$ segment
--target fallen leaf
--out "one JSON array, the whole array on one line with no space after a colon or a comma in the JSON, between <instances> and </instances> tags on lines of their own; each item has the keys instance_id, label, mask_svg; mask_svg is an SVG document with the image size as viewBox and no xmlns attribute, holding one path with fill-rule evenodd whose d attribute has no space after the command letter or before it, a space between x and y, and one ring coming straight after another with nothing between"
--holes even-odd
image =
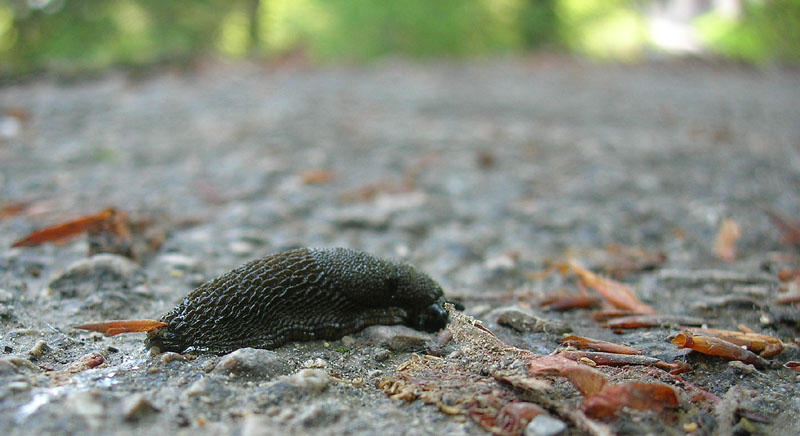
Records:
<instances>
[{"instance_id":1,"label":"fallen leaf","mask_svg":"<svg viewBox=\"0 0 800 436\"><path fill-rule=\"evenodd\" d=\"M533 356L527 359L526 363L529 374L533 376L539 376L546 375L564 377L568 379L575 388L585 396L592 395L601 391L608 383L607 377L602 373L590 367L560 356L545 355L543 356Z\"/></svg>"},{"instance_id":2,"label":"fallen leaf","mask_svg":"<svg viewBox=\"0 0 800 436\"><path fill-rule=\"evenodd\" d=\"M789 304L800 303L800 292L790 292L782 295L775 299L773 303L780 304Z\"/></svg>"},{"instance_id":3,"label":"fallen leaf","mask_svg":"<svg viewBox=\"0 0 800 436\"><path fill-rule=\"evenodd\" d=\"M634 355L639 355L643 353L641 350L619 344L593 339L583 337L574 335L570 335L559 340L559 343L563 345L572 346L579 349L586 349L610 353Z\"/></svg>"},{"instance_id":4,"label":"fallen leaf","mask_svg":"<svg viewBox=\"0 0 800 436\"><path fill-rule=\"evenodd\" d=\"M763 357L771 357L781 353L784 349L784 343L779 339L771 336L759 334L752 332L743 332L726 330L703 328L687 328L686 331L694 335L706 335L716 337L739 346L743 346L754 353L758 353Z\"/></svg>"},{"instance_id":5,"label":"fallen leaf","mask_svg":"<svg viewBox=\"0 0 800 436\"><path fill-rule=\"evenodd\" d=\"M606 387L601 391L587 398L584 402L582 408L589 417L596 418L603 418L615 415L623 407L639 410L647 410L655 412L660 412L666 409L677 408L679 404L674 389L666 385L660 384L632 383L625 383Z\"/></svg>"},{"instance_id":6,"label":"fallen leaf","mask_svg":"<svg viewBox=\"0 0 800 436\"><path fill-rule=\"evenodd\" d=\"M587 308L597 306L600 301L598 297L586 294L568 294L560 293L546 296L539 301L539 305L548 309L548 310L561 311L565 311L580 308Z\"/></svg>"},{"instance_id":7,"label":"fallen leaf","mask_svg":"<svg viewBox=\"0 0 800 436\"><path fill-rule=\"evenodd\" d=\"M574 260L569 260L567 264L571 270L577 274L582 282L588 287L593 289L599 293L611 304L615 307L625 310L630 310L638 313L649 314L653 314L657 313L655 309L639 300L631 288L620 282L605 278L595 274L583 267Z\"/></svg>"},{"instance_id":8,"label":"fallen leaf","mask_svg":"<svg viewBox=\"0 0 800 436\"><path fill-rule=\"evenodd\" d=\"M765 210L765 212L773 222L783 233L783 238L786 243L797 246L800 246L800 223L790 220L779 215L775 212L770 210Z\"/></svg>"},{"instance_id":9,"label":"fallen leaf","mask_svg":"<svg viewBox=\"0 0 800 436\"><path fill-rule=\"evenodd\" d=\"M300 177L303 184L309 185L314 184L323 184L328 183L335 179L336 174L333 170L325 169L310 169L304 171L300 173Z\"/></svg>"},{"instance_id":10,"label":"fallen leaf","mask_svg":"<svg viewBox=\"0 0 800 436\"><path fill-rule=\"evenodd\" d=\"M757 367L762 368L770 366L769 362L763 358L743 348L732 343L716 337L695 335L687 331L683 331L676 336L672 343L678 346L678 348L689 348L693 350L704 354L721 357L731 360L736 360L751 364Z\"/></svg>"},{"instance_id":11,"label":"fallen leaf","mask_svg":"<svg viewBox=\"0 0 800 436\"><path fill-rule=\"evenodd\" d=\"M102 222L110 219L118 212L112 208L108 208L94 215L84 216L74 220L52 226L33 232L27 236L13 243L11 247L35 246L47 242L58 242L77 235Z\"/></svg>"},{"instance_id":12,"label":"fallen leaf","mask_svg":"<svg viewBox=\"0 0 800 436\"><path fill-rule=\"evenodd\" d=\"M116 320L103 322L79 324L72 327L77 329L101 332L108 336L112 336L124 333L143 332L147 332L167 325L167 323L153 320Z\"/></svg>"},{"instance_id":13,"label":"fallen leaf","mask_svg":"<svg viewBox=\"0 0 800 436\"><path fill-rule=\"evenodd\" d=\"M721 221L719 230L713 244L713 249L716 255L721 259L727 261L733 261L736 257L736 252L735 245L741 236L741 229L739 224L734 220L726 218Z\"/></svg>"},{"instance_id":14,"label":"fallen leaf","mask_svg":"<svg viewBox=\"0 0 800 436\"><path fill-rule=\"evenodd\" d=\"M604 327L615 329L629 329L647 327L653 327L665 325L671 325L698 326L707 322L702 318L679 315L656 314L650 315L635 315L616 318L608 321L603 324Z\"/></svg>"}]
</instances>

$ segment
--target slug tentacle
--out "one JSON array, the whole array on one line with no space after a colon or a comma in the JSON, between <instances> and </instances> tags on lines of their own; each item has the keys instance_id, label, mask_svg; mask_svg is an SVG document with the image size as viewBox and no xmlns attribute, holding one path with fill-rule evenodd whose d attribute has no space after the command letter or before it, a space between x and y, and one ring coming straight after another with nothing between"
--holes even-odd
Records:
<instances>
[{"instance_id":1,"label":"slug tentacle","mask_svg":"<svg viewBox=\"0 0 800 436\"><path fill-rule=\"evenodd\" d=\"M437 331L446 325L447 315L442 306L444 302L443 291L435 281L412 266L404 263L377 258L366 253L342 248L322 249L305 248L280 253L250 262L202 285L184 298L181 304L160 319L167 325L148 332L146 346L161 351L226 353L242 347L275 348L289 341L336 339L375 324L405 324L420 330Z\"/></svg>"}]
</instances>

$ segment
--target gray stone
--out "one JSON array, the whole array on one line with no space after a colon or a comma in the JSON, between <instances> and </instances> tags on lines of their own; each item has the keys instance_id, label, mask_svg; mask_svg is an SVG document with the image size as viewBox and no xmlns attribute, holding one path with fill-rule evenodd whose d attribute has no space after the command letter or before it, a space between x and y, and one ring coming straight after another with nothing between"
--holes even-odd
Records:
<instances>
[{"instance_id":1,"label":"gray stone","mask_svg":"<svg viewBox=\"0 0 800 436\"><path fill-rule=\"evenodd\" d=\"M535 417L527 426L525 430L525 436L558 436L565 433L567 429L567 425L563 422L549 415L542 414Z\"/></svg>"},{"instance_id":2,"label":"gray stone","mask_svg":"<svg viewBox=\"0 0 800 436\"><path fill-rule=\"evenodd\" d=\"M394 351L415 351L423 349L425 344L431 337L426 334L402 325L389 326L379 325L366 328L365 333L370 341L377 345L383 346Z\"/></svg>"},{"instance_id":3,"label":"gray stone","mask_svg":"<svg viewBox=\"0 0 800 436\"><path fill-rule=\"evenodd\" d=\"M277 353L267 350L248 348L242 348L222 357L213 370L213 373L229 375L235 377L263 379L267 380L279 375L283 375L289 371L289 366L280 357Z\"/></svg>"},{"instance_id":4,"label":"gray stone","mask_svg":"<svg viewBox=\"0 0 800 436\"><path fill-rule=\"evenodd\" d=\"M18 372L22 369L33 370L38 370L38 367L31 362L30 360L16 356L5 356L0 359L0 374Z\"/></svg>"},{"instance_id":5,"label":"gray stone","mask_svg":"<svg viewBox=\"0 0 800 436\"><path fill-rule=\"evenodd\" d=\"M330 384L331 380L328 374L324 370L315 368L313 369L304 369L286 378L287 383L300 389L312 393L317 393L321 392Z\"/></svg>"},{"instance_id":6,"label":"gray stone","mask_svg":"<svg viewBox=\"0 0 800 436\"><path fill-rule=\"evenodd\" d=\"M244 422L241 428L241 436L271 436L279 434L286 434L286 429L281 424L266 416L253 414L249 414L244 418Z\"/></svg>"},{"instance_id":7,"label":"gray stone","mask_svg":"<svg viewBox=\"0 0 800 436\"><path fill-rule=\"evenodd\" d=\"M123 418L127 421L137 421L159 411L158 410L144 395L137 393L125 398L122 402L122 412Z\"/></svg>"},{"instance_id":8,"label":"gray stone","mask_svg":"<svg viewBox=\"0 0 800 436\"><path fill-rule=\"evenodd\" d=\"M570 332L571 328L565 323L560 321L552 321L534 316L514 308L507 308L500 311L497 317L497 323L512 328L517 331L523 333L538 333L540 332L557 335Z\"/></svg>"},{"instance_id":9,"label":"gray stone","mask_svg":"<svg viewBox=\"0 0 800 436\"><path fill-rule=\"evenodd\" d=\"M48 286L49 292L56 293L62 297L71 298L78 297L82 298L102 290L111 290L130 287L130 282L140 270L139 265L125 257L113 254L103 253L75 262L51 280Z\"/></svg>"}]
</instances>

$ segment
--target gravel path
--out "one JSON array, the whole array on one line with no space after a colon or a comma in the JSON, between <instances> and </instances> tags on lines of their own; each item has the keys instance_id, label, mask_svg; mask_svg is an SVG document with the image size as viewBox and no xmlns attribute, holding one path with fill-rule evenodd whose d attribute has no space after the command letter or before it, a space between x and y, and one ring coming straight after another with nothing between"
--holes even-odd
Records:
<instances>
[{"instance_id":1,"label":"gravel path","mask_svg":"<svg viewBox=\"0 0 800 436\"><path fill-rule=\"evenodd\" d=\"M800 73L789 70L758 70L731 65L670 63L635 66L597 65L556 57L454 64L389 61L372 67L278 68L243 64L207 64L190 73L163 72L135 79L120 72L68 84L42 80L0 88L0 110L6 111L0 144L0 207L24 202L24 211L0 219L0 246L6 247L35 229L113 206L168 232L162 248L131 263L113 254L87 260L88 241L82 236L66 244L0 250L0 426L16 434L140 434L166 430L178 434L267 434L279 430L302 434L486 434L473 420L445 415L433 406L391 399L375 385L393 372L426 337L400 328L372 328L339 341L290 344L274 351L239 357L258 368L237 374L218 357L205 355L191 361L147 355L140 334L107 338L71 329L75 323L100 320L159 317L195 286L251 259L297 246L343 246L410 261L438 280L447 293L507 342L545 354L558 346L552 337L496 325L497 313L510 305L534 315L566 322L577 333L645 347L653 356L688 359L697 368L684 378L728 400L737 391L768 423L721 422L720 414L693 412L685 405L672 423L628 414L610 424L620 435L649 431L682 434L699 422L698 434L753 424L761 434L800 434L800 382L787 368L744 373L718 359L679 353L668 341L675 328L616 335L596 325L584 310L561 315L541 311L532 297L562 288L577 288L569 277L529 278L552 262L574 256L595 271L609 264L609 243L663 253L667 259L651 271L635 272L621 279L661 313L704 317L715 327L733 329L740 323L790 342L800 335L798 308L714 303L713 297L737 295L766 302L778 294L777 269L798 268L798 260L764 210L800 217ZM718 260L711 246L723 218L734 219L742 228L735 261ZM104 364L84 371L65 372L69 364L93 353L101 353ZM778 361L799 360L797 348L789 347ZM569 433L587 434L570 424Z\"/></svg>"}]
</instances>

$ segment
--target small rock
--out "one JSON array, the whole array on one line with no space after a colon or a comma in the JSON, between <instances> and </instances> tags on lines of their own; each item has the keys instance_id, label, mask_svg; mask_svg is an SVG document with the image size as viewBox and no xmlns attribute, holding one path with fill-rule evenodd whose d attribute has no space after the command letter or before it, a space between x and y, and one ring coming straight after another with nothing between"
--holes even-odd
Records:
<instances>
[{"instance_id":1,"label":"small rock","mask_svg":"<svg viewBox=\"0 0 800 436\"><path fill-rule=\"evenodd\" d=\"M330 426L340 420L346 414L345 406L337 402L329 402L320 404L313 404L302 409L298 412L294 420L305 428Z\"/></svg>"},{"instance_id":2,"label":"small rock","mask_svg":"<svg viewBox=\"0 0 800 436\"><path fill-rule=\"evenodd\" d=\"M4 289L0 288L0 303L5 303L11 301L13 298L13 294L10 292Z\"/></svg>"},{"instance_id":3,"label":"small rock","mask_svg":"<svg viewBox=\"0 0 800 436\"><path fill-rule=\"evenodd\" d=\"M513 328L515 330L522 333L531 333L542 332L556 335L560 335L571 331L571 329L566 323L558 321L552 321L533 316L516 309L511 308L503 310L498 316L497 319L498 324Z\"/></svg>"},{"instance_id":4,"label":"small rock","mask_svg":"<svg viewBox=\"0 0 800 436\"><path fill-rule=\"evenodd\" d=\"M153 413L158 412L158 409L153 406L151 402L144 397L144 395L137 393L125 398L122 402L122 416L127 421L137 421Z\"/></svg>"},{"instance_id":5,"label":"small rock","mask_svg":"<svg viewBox=\"0 0 800 436\"><path fill-rule=\"evenodd\" d=\"M387 360L391 357L391 353L387 350L384 349L379 351L375 354L374 359L379 362L382 362Z\"/></svg>"},{"instance_id":6,"label":"small rock","mask_svg":"<svg viewBox=\"0 0 800 436\"><path fill-rule=\"evenodd\" d=\"M30 360L16 356L5 356L0 359L0 374L18 372L19 369L39 370Z\"/></svg>"},{"instance_id":7,"label":"small rock","mask_svg":"<svg viewBox=\"0 0 800 436\"><path fill-rule=\"evenodd\" d=\"M266 416L253 414L245 416L241 431L241 436L270 436L285 433L285 428L279 423Z\"/></svg>"},{"instance_id":8,"label":"small rock","mask_svg":"<svg viewBox=\"0 0 800 436\"><path fill-rule=\"evenodd\" d=\"M281 359L277 353L267 350L248 348L242 348L222 357L212 372L219 374L225 374L238 377L257 378L267 380L275 376L284 374L289 371L288 365Z\"/></svg>"},{"instance_id":9,"label":"small rock","mask_svg":"<svg viewBox=\"0 0 800 436\"><path fill-rule=\"evenodd\" d=\"M32 358L39 358L43 356L46 352L50 351L50 348L44 340L40 340L28 351L28 355Z\"/></svg>"},{"instance_id":10,"label":"small rock","mask_svg":"<svg viewBox=\"0 0 800 436\"><path fill-rule=\"evenodd\" d=\"M551 416L542 414L535 417L527 426L525 430L525 436L557 436L562 434L567 430L567 425L563 422Z\"/></svg>"},{"instance_id":11,"label":"small rock","mask_svg":"<svg viewBox=\"0 0 800 436\"><path fill-rule=\"evenodd\" d=\"M423 350L425 342L429 340L429 336L426 334L405 326L398 325L394 326L388 326L380 325L368 327L365 331L365 333L373 343L385 346L394 351L408 351Z\"/></svg>"},{"instance_id":12,"label":"small rock","mask_svg":"<svg viewBox=\"0 0 800 436\"><path fill-rule=\"evenodd\" d=\"M64 271L54 277L47 286L49 290L56 293L62 297L69 298L79 297L83 298L101 290L109 290L129 287L129 283L140 270L140 266L125 257L113 254L103 253L75 262Z\"/></svg>"},{"instance_id":13,"label":"small rock","mask_svg":"<svg viewBox=\"0 0 800 436\"><path fill-rule=\"evenodd\" d=\"M11 391L18 392L26 391L30 389L30 385L27 382L23 381L13 381L15 382L10 382L6 384L6 388Z\"/></svg>"},{"instance_id":14,"label":"small rock","mask_svg":"<svg viewBox=\"0 0 800 436\"><path fill-rule=\"evenodd\" d=\"M287 378L286 382L293 386L299 388L308 392L317 393L321 392L329 385L331 380L328 374L323 369L304 369Z\"/></svg>"},{"instance_id":15,"label":"small rock","mask_svg":"<svg viewBox=\"0 0 800 436\"><path fill-rule=\"evenodd\" d=\"M167 364L174 361L187 361L186 357L178 353L172 352L165 352L160 355L160 360L162 364Z\"/></svg>"},{"instance_id":16,"label":"small rock","mask_svg":"<svg viewBox=\"0 0 800 436\"><path fill-rule=\"evenodd\" d=\"M201 262L196 258L174 253L169 253L158 256L154 263L167 266L173 269L183 271L191 271L195 272L201 270L202 268Z\"/></svg>"},{"instance_id":17,"label":"small rock","mask_svg":"<svg viewBox=\"0 0 800 436\"><path fill-rule=\"evenodd\" d=\"M315 358L317 359L310 359L304 362L303 365L304 368L327 368L328 366L328 362L323 359L319 358Z\"/></svg>"},{"instance_id":18,"label":"small rock","mask_svg":"<svg viewBox=\"0 0 800 436\"><path fill-rule=\"evenodd\" d=\"M748 364L737 360L733 360L728 362L728 366L732 368L740 371L746 374L750 375L760 373L752 364Z\"/></svg>"},{"instance_id":19,"label":"small rock","mask_svg":"<svg viewBox=\"0 0 800 436\"><path fill-rule=\"evenodd\" d=\"M101 401L101 394L96 391L74 391L67 394L65 400L65 404L67 408L76 414L82 416L86 421L89 427L93 430L97 429L101 424L104 413L104 406Z\"/></svg>"}]
</instances>

